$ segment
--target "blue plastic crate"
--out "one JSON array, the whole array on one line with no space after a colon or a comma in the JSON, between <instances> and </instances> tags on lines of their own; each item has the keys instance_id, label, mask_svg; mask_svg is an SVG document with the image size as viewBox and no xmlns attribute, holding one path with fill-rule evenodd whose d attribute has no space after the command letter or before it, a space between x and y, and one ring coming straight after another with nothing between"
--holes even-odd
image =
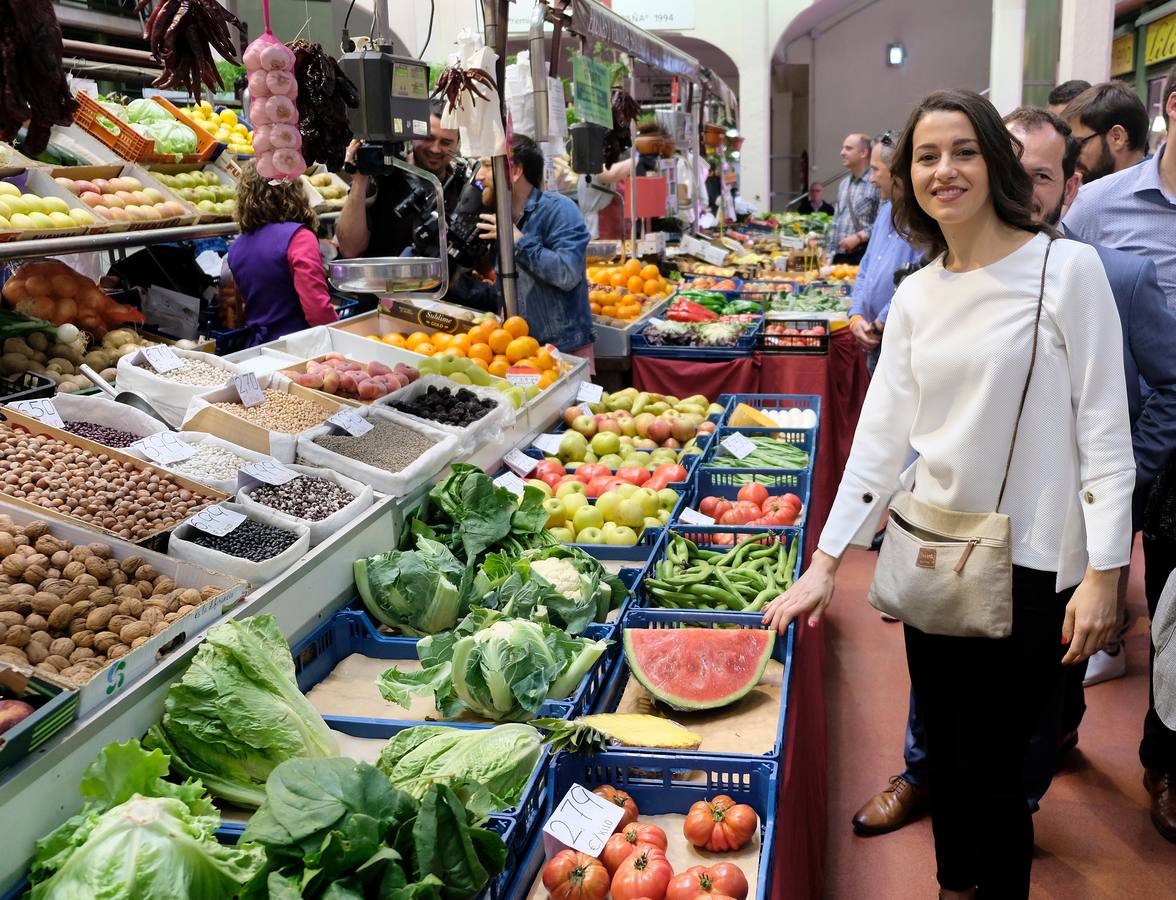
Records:
<instances>
[{"instance_id":1,"label":"blue plastic crate","mask_svg":"<svg viewBox=\"0 0 1176 900\"><path fill-rule=\"evenodd\" d=\"M360 302L358 298L345 297L341 295L331 294L331 304L334 308L338 318L341 321L352 317L356 315L360 312Z\"/></svg>"},{"instance_id":2,"label":"blue plastic crate","mask_svg":"<svg viewBox=\"0 0 1176 900\"><path fill-rule=\"evenodd\" d=\"M298 687L305 694L329 675L342 660L354 653L391 662L417 659L416 639L388 637L378 634L366 613L354 610L342 610L292 648ZM539 712L544 717L570 718L589 708L607 670L609 654L607 650L570 698L565 701L545 701ZM378 724L409 725L422 723L415 720L395 718L394 714L386 718L373 718L324 715L327 725L345 730L356 723L373 722ZM584 636L594 639L611 639L612 625L591 625ZM393 713L401 708L389 703L389 712Z\"/></svg>"},{"instance_id":3,"label":"blue plastic crate","mask_svg":"<svg viewBox=\"0 0 1176 900\"><path fill-rule=\"evenodd\" d=\"M774 410L783 409L812 409L816 414L819 428L821 412L821 395L795 394L746 393L742 394L722 394L719 401L727 400L728 416L724 418L722 424L727 426L730 415L738 404L743 403L758 409Z\"/></svg>"},{"instance_id":4,"label":"blue plastic crate","mask_svg":"<svg viewBox=\"0 0 1176 900\"><path fill-rule=\"evenodd\" d=\"M713 440L709 442L701 462L701 468L718 468L730 471L740 470L761 472L766 470L762 467L746 466L712 466L712 460L719 455L729 455L722 445L723 438L735 433L743 434L749 437L768 435L778 436L782 441L799 448L808 454L808 464L800 469L778 469L778 471L812 471L815 462L817 442L816 430L796 430L747 427L731 427L723 426L718 429Z\"/></svg>"},{"instance_id":5,"label":"blue plastic crate","mask_svg":"<svg viewBox=\"0 0 1176 900\"><path fill-rule=\"evenodd\" d=\"M662 755L624 751L608 751L588 756L559 753L554 757L549 777L548 817L572 786L578 784L590 789L608 784L630 793L643 816L667 814L686 814L693 803L726 794L736 802L751 805L759 818L759 866L755 876L755 890L748 895L753 900L767 900L771 895L771 877L778 796L778 765L768 760L693 754ZM525 900L536 882L545 862L541 827L531 837L528 851L507 891L506 900ZM678 860L676 871L684 871L684 860Z\"/></svg>"},{"instance_id":6,"label":"blue plastic crate","mask_svg":"<svg viewBox=\"0 0 1176 900\"><path fill-rule=\"evenodd\" d=\"M623 628L654 628L715 627L764 628L756 619L739 613L702 613L689 610L634 608L626 615ZM792 672L795 623L791 623L784 638L778 637L773 650L772 658L783 665L782 690L775 740L772 749L763 754L748 754L719 751L716 755L770 759L777 762L781 760L786 730ZM631 670L622 652L619 662L592 712L597 713L611 713L617 710L631 677ZM675 711L669 716L684 727L692 730L691 713ZM634 752L676 755L677 751L649 748L625 748ZM704 743L698 750L685 752L711 755ZM712 719L717 710L708 710L700 715Z\"/></svg>"},{"instance_id":7,"label":"blue plastic crate","mask_svg":"<svg viewBox=\"0 0 1176 900\"><path fill-rule=\"evenodd\" d=\"M247 327L228 330L213 330L211 334L216 346L216 354L222 356L237 352L246 348L250 331Z\"/></svg>"},{"instance_id":8,"label":"blue plastic crate","mask_svg":"<svg viewBox=\"0 0 1176 900\"><path fill-rule=\"evenodd\" d=\"M796 494L802 501L801 515L795 524L802 527L805 523L811 495L811 472L802 470L754 469L743 470L705 467L699 470L685 504L697 510L702 500L709 496L717 496L734 502L741 488L751 482L763 484L772 496L789 493ZM671 524L680 524L680 508L671 519Z\"/></svg>"},{"instance_id":9,"label":"blue plastic crate","mask_svg":"<svg viewBox=\"0 0 1176 900\"><path fill-rule=\"evenodd\" d=\"M756 348L758 337L764 326L764 321L761 316L757 322L746 328L734 347L690 346L675 346L655 345L648 343L644 336L644 330L632 334L630 340L630 356L649 356L667 359L694 360L725 360L750 356Z\"/></svg>"},{"instance_id":10,"label":"blue plastic crate","mask_svg":"<svg viewBox=\"0 0 1176 900\"><path fill-rule=\"evenodd\" d=\"M666 486L679 491L685 491L688 487L689 480L701 462L707 451L713 444L715 435L703 433L697 436L696 444L702 452L695 454L688 454L682 457L681 465L687 470L687 480L682 482L671 482ZM543 460L547 455L534 446L528 446L522 450L527 455L539 461ZM561 424L548 433L553 434L560 434L567 430L567 426ZM495 476L506 471L504 466ZM618 470L612 469L613 475Z\"/></svg>"}]
</instances>

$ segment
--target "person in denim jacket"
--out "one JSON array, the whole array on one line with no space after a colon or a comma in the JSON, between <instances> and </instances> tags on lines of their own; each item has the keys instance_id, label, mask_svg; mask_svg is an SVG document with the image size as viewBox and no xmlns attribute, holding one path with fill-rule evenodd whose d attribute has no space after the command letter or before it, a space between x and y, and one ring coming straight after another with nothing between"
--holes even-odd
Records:
<instances>
[{"instance_id":1,"label":"person in denim jacket","mask_svg":"<svg viewBox=\"0 0 1176 900\"><path fill-rule=\"evenodd\" d=\"M531 334L542 344L553 343L560 351L590 358L595 334L589 306L586 272L586 251L590 236L576 202L559 194L541 190L546 164L539 146L527 136L514 135L510 150L510 173L514 230L514 256L518 277L519 313L527 320ZM484 240L494 240L496 236L496 216L492 213L483 213L478 227ZM492 180L485 178L483 204L492 207L494 202Z\"/></svg>"}]
</instances>

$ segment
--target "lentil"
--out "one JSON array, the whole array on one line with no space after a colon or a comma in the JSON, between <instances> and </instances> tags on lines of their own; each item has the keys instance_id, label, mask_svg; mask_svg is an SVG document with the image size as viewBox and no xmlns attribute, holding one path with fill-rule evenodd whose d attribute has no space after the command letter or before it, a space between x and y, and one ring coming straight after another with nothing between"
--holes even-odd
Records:
<instances>
[{"instance_id":1,"label":"lentil","mask_svg":"<svg viewBox=\"0 0 1176 900\"><path fill-rule=\"evenodd\" d=\"M139 440L141 436L117 429L95 423L71 420L65 420L63 429L79 436L113 448L124 448Z\"/></svg>"},{"instance_id":2,"label":"lentil","mask_svg":"<svg viewBox=\"0 0 1176 900\"><path fill-rule=\"evenodd\" d=\"M415 430L387 420L372 418L373 429L360 437L348 435L323 435L314 439L315 443L328 450L390 472L399 472L412 463L435 444L435 440Z\"/></svg>"},{"instance_id":3,"label":"lentil","mask_svg":"<svg viewBox=\"0 0 1176 900\"><path fill-rule=\"evenodd\" d=\"M271 431L296 434L323 423L334 411L311 401L288 393L271 389L264 389L264 403L249 408L238 402L223 401L211 404L215 408L221 409L237 417Z\"/></svg>"},{"instance_id":4,"label":"lentil","mask_svg":"<svg viewBox=\"0 0 1176 900\"><path fill-rule=\"evenodd\" d=\"M245 495L259 503L300 519L311 521L320 521L344 508L355 499L354 495L333 481L309 476L300 476L282 485L262 484Z\"/></svg>"},{"instance_id":5,"label":"lentil","mask_svg":"<svg viewBox=\"0 0 1176 900\"><path fill-rule=\"evenodd\" d=\"M296 542L297 537L295 533L249 519L224 536L216 536L193 528L187 539L191 542L225 554L255 562L262 562L284 551Z\"/></svg>"},{"instance_id":6,"label":"lentil","mask_svg":"<svg viewBox=\"0 0 1176 900\"><path fill-rule=\"evenodd\" d=\"M204 386L213 387L224 385L233 376L233 372L227 369L209 364L201 360L183 358L183 366L163 374L158 373L148 364L144 362L135 363L140 367L169 381L190 386Z\"/></svg>"},{"instance_id":7,"label":"lentil","mask_svg":"<svg viewBox=\"0 0 1176 900\"><path fill-rule=\"evenodd\" d=\"M169 464L168 468L176 472L193 477L204 477L223 481L235 478L240 469L250 464L250 461L216 444L203 443L194 445L196 451L194 455L178 463Z\"/></svg>"}]
</instances>

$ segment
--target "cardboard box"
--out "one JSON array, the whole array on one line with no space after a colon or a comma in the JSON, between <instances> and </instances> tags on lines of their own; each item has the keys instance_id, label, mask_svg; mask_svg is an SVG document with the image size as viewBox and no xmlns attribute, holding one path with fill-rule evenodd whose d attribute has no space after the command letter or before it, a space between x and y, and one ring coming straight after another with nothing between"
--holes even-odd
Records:
<instances>
[{"instance_id":1,"label":"cardboard box","mask_svg":"<svg viewBox=\"0 0 1176 900\"><path fill-rule=\"evenodd\" d=\"M22 175L27 175L22 193L30 193L40 197L53 197L63 200L69 209L79 209L90 211L81 201L52 180L46 168L0 168L0 179L18 179ZM0 242L30 240L45 238L75 236L86 234L93 226L76 225L75 227L34 230L12 230L0 233ZM97 234L110 229L102 227L106 222L96 215L94 217L99 223Z\"/></svg>"},{"instance_id":2,"label":"cardboard box","mask_svg":"<svg viewBox=\"0 0 1176 900\"><path fill-rule=\"evenodd\" d=\"M191 172L210 173L216 177L220 185L236 189L236 180L220 166L213 164L186 164L154 164L149 167L149 172L169 175L186 174ZM196 222L200 224L216 222L228 222L233 220L233 216L216 213L211 213L201 210L193 204L189 204L197 217Z\"/></svg>"},{"instance_id":3,"label":"cardboard box","mask_svg":"<svg viewBox=\"0 0 1176 900\"><path fill-rule=\"evenodd\" d=\"M50 175L55 179L61 177L77 180L90 181L123 177L135 178L146 188L156 190L168 201L176 202L185 209L185 214L158 220L134 221L120 221L95 212L96 217L106 226L101 229L90 228L88 233L135 231L191 225L198 221L198 213L195 208L171 192L168 188L151 176L148 170L132 164L101 166L61 167L50 170ZM68 194L81 200L64 188L60 188Z\"/></svg>"}]
</instances>

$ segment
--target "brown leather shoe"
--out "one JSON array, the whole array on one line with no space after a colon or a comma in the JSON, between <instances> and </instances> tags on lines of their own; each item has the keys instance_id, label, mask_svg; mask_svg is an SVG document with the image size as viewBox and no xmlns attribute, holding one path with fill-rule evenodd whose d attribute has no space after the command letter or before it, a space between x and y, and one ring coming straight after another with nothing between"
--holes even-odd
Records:
<instances>
[{"instance_id":1,"label":"brown leather shoe","mask_svg":"<svg viewBox=\"0 0 1176 900\"><path fill-rule=\"evenodd\" d=\"M1144 776L1144 785L1151 796L1151 821L1158 832L1170 842L1176 843L1176 786L1171 775L1159 769L1146 769Z\"/></svg>"},{"instance_id":2,"label":"brown leather shoe","mask_svg":"<svg viewBox=\"0 0 1176 900\"><path fill-rule=\"evenodd\" d=\"M891 832L904 826L919 814L927 804L928 796L927 790L911 784L898 775L890 778L890 786L872 798L857 811L852 820L854 832L860 836L871 836Z\"/></svg>"}]
</instances>

